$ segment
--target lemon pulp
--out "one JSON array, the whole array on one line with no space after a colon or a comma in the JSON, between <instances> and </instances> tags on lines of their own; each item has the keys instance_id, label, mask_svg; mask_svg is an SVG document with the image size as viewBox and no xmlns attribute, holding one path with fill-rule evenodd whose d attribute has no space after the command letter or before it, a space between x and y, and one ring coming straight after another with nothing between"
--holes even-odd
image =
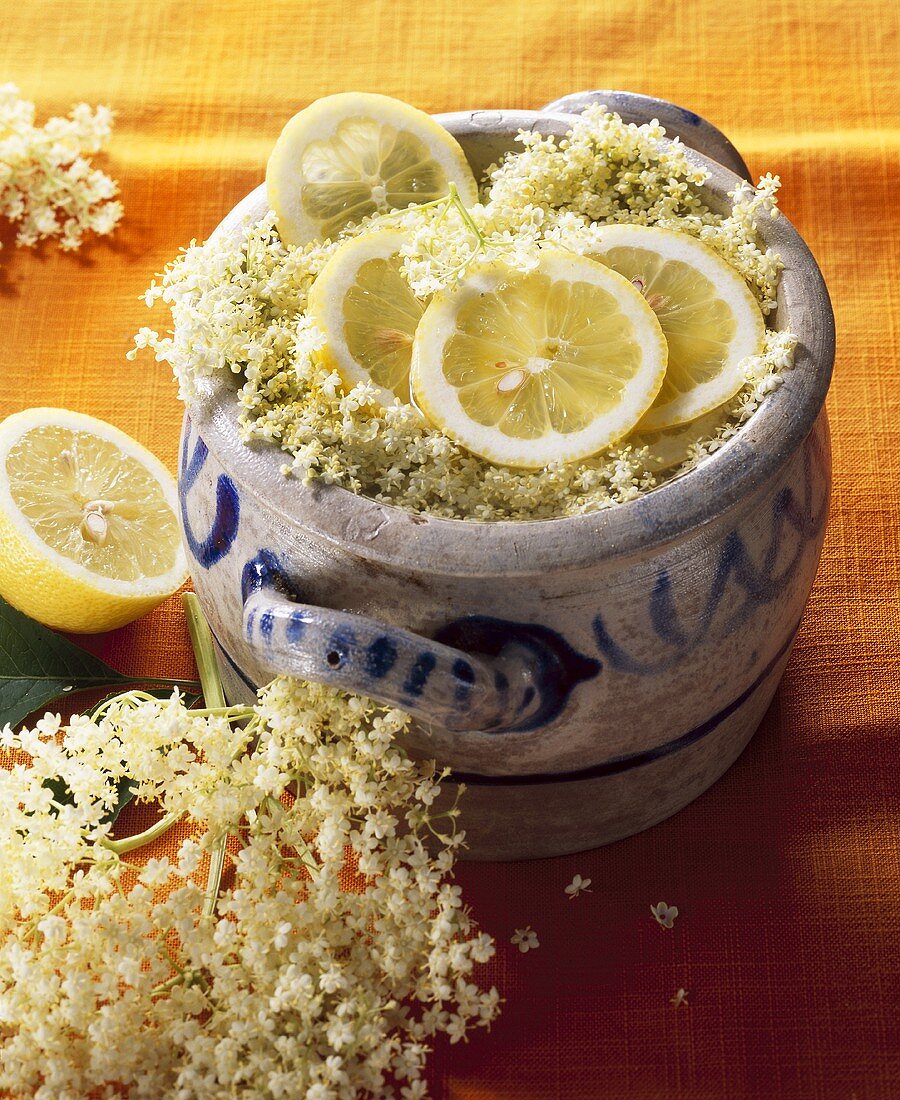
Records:
<instances>
[{"instance_id":1,"label":"lemon pulp","mask_svg":"<svg viewBox=\"0 0 900 1100\"><path fill-rule=\"evenodd\" d=\"M331 139L310 142L300 160L300 193L302 206L309 218L320 223L322 236L333 237L350 222L358 222L368 216L426 201L447 194L450 181L441 166L431 158L426 144L414 134L365 116L342 120Z\"/></svg>"},{"instance_id":2,"label":"lemon pulp","mask_svg":"<svg viewBox=\"0 0 900 1100\"><path fill-rule=\"evenodd\" d=\"M669 356L667 371L656 403L660 405L667 404L720 374L729 355L737 324L731 309L719 296L712 281L684 261L664 258L645 249L620 247L611 249L604 254L603 260L620 273L635 272L632 281L640 280L639 288L656 314L668 344Z\"/></svg>"},{"instance_id":3,"label":"lemon pulp","mask_svg":"<svg viewBox=\"0 0 900 1100\"><path fill-rule=\"evenodd\" d=\"M154 455L110 424L66 409L36 408L13 414L0 423L0 595L25 614L51 627L90 634L124 625L151 610L184 582L187 572L176 513L177 491L173 478Z\"/></svg>"},{"instance_id":4,"label":"lemon pulp","mask_svg":"<svg viewBox=\"0 0 900 1100\"><path fill-rule=\"evenodd\" d=\"M344 338L351 355L379 386L392 392L405 402L409 401L409 374L413 339L423 308L401 274L399 257L372 259L363 264L358 273L356 282L347 293L344 303Z\"/></svg>"},{"instance_id":5,"label":"lemon pulp","mask_svg":"<svg viewBox=\"0 0 900 1100\"><path fill-rule=\"evenodd\" d=\"M9 491L16 506L40 540L50 548L99 576L122 581L159 577L174 568L180 543L177 520L157 481L135 457L122 454L114 444L89 433L55 425L32 428L9 449L6 462ZM89 522L92 515L99 517L96 523Z\"/></svg>"},{"instance_id":6,"label":"lemon pulp","mask_svg":"<svg viewBox=\"0 0 900 1100\"><path fill-rule=\"evenodd\" d=\"M339 247L318 276L309 294L308 313L327 340L322 356L335 368L348 386L370 379L380 388L382 401L387 404L398 398L407 404L410 400L409 377L413 340L424 306L413 293L402 273L401 248L405 239L401 232L389 229L378 229L350 238Z\"/></svg>"},{"instance_id":7,"label":"lemon pulp","mask_svg":"<svg viewBox=\"0 0 900 1100\"><path fill-rule=\"evenodd\" d=\"M621 398L626 381L634 375L642 354L631 321L616 310L614 298L605 289L583 282L552 281L547 275L531 274L467 302L457 314L457 330L446 346L442 374L458 392L460 405L475 422L495 427L505 435L518 440L536 439L552 431L565 435L582 430L601 414L608 413Z\"/></svg>"}]
</instances>

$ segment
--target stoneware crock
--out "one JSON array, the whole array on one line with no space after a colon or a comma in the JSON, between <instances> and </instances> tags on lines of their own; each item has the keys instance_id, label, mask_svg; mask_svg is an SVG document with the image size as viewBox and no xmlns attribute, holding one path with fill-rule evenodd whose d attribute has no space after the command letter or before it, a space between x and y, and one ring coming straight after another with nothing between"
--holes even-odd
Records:
<instances>
[{"instance_id":1,"label":"stoneware crock","mask_svg":"<svg viewBox=\"0 0 900 1100\"><path fill-rule=\"evenodd\" d=\"M408 747L452 769L446 797L463 781L462 818L472 859L516 859L577 851L613 841L660 822L698 796L732 764L760 723L782 674L817 568L828 508L831 452L823 404L834 360L833 317L825 285L809 249L784 217L762 220L761 233L785 261L774 324L799 336L795 367L739 435L689 474L611 511L552 521L479 523L418 516L330 486L306 486L281 474L283 454L273 446L239 442L234 378L218 377L205 383L184 420L180 474L182 518L195 587L217 640L229 699L247 699L276 673L288 673L360 692L403 708L416 718ZM438 116L464 148L477 176L508 150L520 128L562 135L589 102L601 99L634 123L659 118L711 174L703 194L710 206L724 210L747 168L725 137L699 117L671 104L625 93L595 92L569 96L539 112L477 111ZM229 234L266 213L265 188L259 187L228 215L216 232Z\"/></svg>"}]
</instances>

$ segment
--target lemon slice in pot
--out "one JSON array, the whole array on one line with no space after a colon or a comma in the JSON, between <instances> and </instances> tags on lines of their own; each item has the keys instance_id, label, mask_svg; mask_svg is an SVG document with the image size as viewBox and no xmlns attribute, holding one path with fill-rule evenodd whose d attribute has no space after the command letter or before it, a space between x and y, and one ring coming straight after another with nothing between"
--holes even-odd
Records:
<instances>
[{"instance_id":1,"label":"lemon slice in pot","mask_svg":"<svg viewBox=\"0 0 900 1100\"><path fill-rule=\"evenodd\" d=\"M765 325L759 305L740 274L708 246L687 234L655 227L623 224L606 226L599 232L600 247L592 247L591 256L626 277L643 295L656 314L668 344L668 369L655 403L640 425L642 430L653 431L690 422L731 398L746 381L742 361L763 349Z\"/></svg>"},{"instance_id":2,"label":"lemon slice in pot","mask_svg":"<svg viewBox=\"0 0 900 1100\"><path fill-rule=\"evenodd\" d=\"M661 473L683 464L690 456L692 447L716 435L717 429L725 423L727 416L726 407L718 407L687 423L651 431L644 431L641 424L622 442L637 449L646 447L648 452L646 466L652 472Z\"/></svg>"},{"instance_id":3,"label":"lemon slice in pot","mask_svg":"<svg viewBox=\"0 0 900 1100\"><path fill-rule=\"evenodd\" d=\"M388 405L398 398L404 402L410 402L409 375L414 335L425 306L412 292L401 271L400 251L404 241L403 233L395 230L385 229L363 233L346 241L338 248L317 277L310 291L308 302L309 315L327 339L321 354L326 362L337 370L347 386L369 379L380 388L382 401Z\"/></svg>"},{"instance_id":4,"label":"lemon slice in pot","mask_svg":"<svg viewBox=\"0 0 900 1100\"><path fill-rule=\"evenodd\" d=\"M617 273L592 260L545 246L536 267L526 274L497 259L472 268L456 287L436 294L422 316L413 345L411 388L418 407L435 424L469 450L497 464L531 468L587 457L626 435L652 404L666 371L666 345L658 321L642 295Z\"/></svg>"},{"instance_id":5,"label":"lemon slice in pot","mask_svg":"<svg viewBox=\"0 0 900 1100\"><path fill-rule=\"evenodd\" d=\"M335 238L347 225L372 215L434 200L448 194L453 182L467 206L477 201L477 184L463 152L455 138L429 115L395 99L379 94L347 92L320 98L289 120L279 136L268 163L266 177L269 204L276 214L279 232L286 244L301 245L320 238Z\"/></svg>"},{"instance_id":6,"label":"lemon slice in pot","mask_svg":"<svg viewBox=\"0 0 900 1100\"><path fill-rule=\"evenodd\" d=\"M22 612L50 626L74 632L93 633L120 626L148 612L185 582L187 570L177 517L177 491L174 480L159 460L133 439L101 420L64 409L37 408L10 415L0 425L0 595Z\"/></svg>"}]
</instances>

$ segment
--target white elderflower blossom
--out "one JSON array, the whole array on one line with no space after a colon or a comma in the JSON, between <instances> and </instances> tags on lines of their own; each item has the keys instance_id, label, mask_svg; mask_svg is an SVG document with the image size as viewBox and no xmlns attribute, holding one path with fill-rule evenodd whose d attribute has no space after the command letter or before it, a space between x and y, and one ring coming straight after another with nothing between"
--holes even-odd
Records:
<instances>
[{"instance_id":1,"label":"white elderflower blossom","mask_svg":"<svg viewBox=\"0 0 900 1100\"><path fill-rule=\"evenodd\" d=\"M17 224L16 244L31 246L48 237L57 238L63 250L77 249L88 232L107 236L115 227L123 214L122 205L116 198L119 186L106 174L93 167L89 158L104 149L111 136L113 114L107 106L92 108L85 104L75 106L67 118L51 118L41 127L35 126L35 105L22 99L16 85L0 84L0 215Z\"/></svg>"},{"instance_id":2,"label":"white elderflower blossom","mask_svg":"<svg viewBox=\"0 0 900 1100\"><path fill-rule=\"evenodd\" d=\"M540 946L537 934L529 924L523 928L515 930L513 935L510 940L513 945L518 946L520 952L525 953Z\"/></svg>"},{"instance_id":3,"label":"white elderflower blossom","mask_svg":"<svg viewBox=\"0 0 900 1100\"><path fill-rule=\"evenodd\" d=\"M584 878L579 874L575 874L570 884L566 886L564 891L571 900L583 893L592 892L589 888L592 880L589 878Z\"/></svg>"},{"instance_id":4,"label":"white elderflower blossom","mask_svg":"<svg viewBox=\"0 0 900 1100\"><path fill-rule=\"evenodd\" d=\"M423 1075L431 1037L443 1031L454 1043L496 1018L500 998L475 984L475 967L494 955L493 941L475 928L451 873L464 836L455 829L456 807L436 808L434 766L410 760L401 747L407 715L321 686L281 678L263 690L255 707L189 712L177 695L163 701L137 691L105 705L93 719L46 717L22 732L0 731L0 1089L16 1096L109 1095L122 1089L137 1097L297 1097L427 1097ZM197 822L197 835L182 842L175 859L149 859L136 878L126 853L143 839L112 840L106 816L115 803L115 784L129 775L139 800L159 802L163 826L188 815ZM219 851L232 863L230 890L222 894L193 880L205 854L213 864ZM339 877L347 872L347 848L359 872L354 890L340 890Z\"/></svg>"},{"instance_id":5,"label":"white elderflower blossom","mask_svg":"<svg viewBox=\"0 0 900 1100\"><path fill-rule=\"evenodd\" d=\"M674 925L675 920L678 916L679 912L678 908L673 906L668 906L665 902L661 902L656 905L651 905L650 910L655 920L663 927L670 930Z\"/></svg>"},{"instance_id":6,"label":"white elderflower blossom","mask_svg":"<svg viewBox=\"0 0 900 1100\"><path fill-rule=\"evenodd\" d=\"M306 482L321 481L415 512L479 521L545 519L605 509L653 489L663 479L689 470L732 438L791 366L796 339L788 333L767 331L763 352L746 360L746 386L720 409L717 423L695 442L682 464L661 472L648 448L624 442L581 461L529 471L497 466L471 453L431 426L411 404L381 405L372 384L360 383L345 390L339 376L321 361L322 336L305 313L310 286L341 240L385 223L404 232L403 273L422 303L460 278L472 260L499 258L525 272L535 265L543 242L587 253L599 225L617 221L659 225L691 234L705 241L742 275L766 314L773 310L781 263L761 242L756 227L758 219L774 215L779 178L765 175L756 189L742 184L727 217L706 207L700 192L706 172L692 165L679 141L663 142L664 130L657 123L635 126L595 105L582 114L563 139L520 133L521 150L490 170L480 202L466 210L455 197L366 220L347 229L337 241L290 248L279 239L273 213L236 236L191 245L146 293L148 305L161 300L172 310L173 330L168 336L142 327L129 357L145 347L172 366L183 397L191 396L197 379L226 369L238 375L243 440L272 442L287 454L282 472Z\"/></svg>"}]
</instances>

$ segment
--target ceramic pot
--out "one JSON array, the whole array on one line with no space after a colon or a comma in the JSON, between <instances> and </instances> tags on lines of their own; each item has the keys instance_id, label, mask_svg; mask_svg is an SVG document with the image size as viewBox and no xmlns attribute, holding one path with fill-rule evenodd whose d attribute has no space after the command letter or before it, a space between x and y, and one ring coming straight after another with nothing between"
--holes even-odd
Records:
<instances>
[{"instance_id":1,"label":"ceramic pot","mask_svg":"<svg viewBox=\"0 0 900 1100\"><path fill-rule=\"evenodd\" d=\"M736 759L758 726L781 676L816 573L826 519L830 484L830 449L823 406L834 355L833 316L823 279L808 248L785 218L764 219L760 232L785 261L774 323L799 335L795 367L741 433L697 469L632 502L604 512L550 521L478 523L414 515L331 486L305 486L281 474L283 455L273 446L240 443L234 378L218 377L204 384L184 420L180 477L182 517L194 584L220 648L228 698L246 699L278 672L352 689L403 708L416 718L408 747L452 769L447 795L460 780L469 788L460 804L472 859L513 859L573 852L616 840L663 820L698 796ZM464 148L477 175L512 146L519 128L562 134L573 124L572 113L480 111L438 116ZM692 115L679 127L674 105L602 91L562 101L570 112L603 97L635 122L661 116L690 145L702 145L712 128ZM711 174L703 193L709 205L724 210L740 177L721 164L691 152ZM262 186L235 207L216 232L229 234L267 210ZM740 170L743 163L714 139L712 148Z\"/></svg>"}]
</instances>

